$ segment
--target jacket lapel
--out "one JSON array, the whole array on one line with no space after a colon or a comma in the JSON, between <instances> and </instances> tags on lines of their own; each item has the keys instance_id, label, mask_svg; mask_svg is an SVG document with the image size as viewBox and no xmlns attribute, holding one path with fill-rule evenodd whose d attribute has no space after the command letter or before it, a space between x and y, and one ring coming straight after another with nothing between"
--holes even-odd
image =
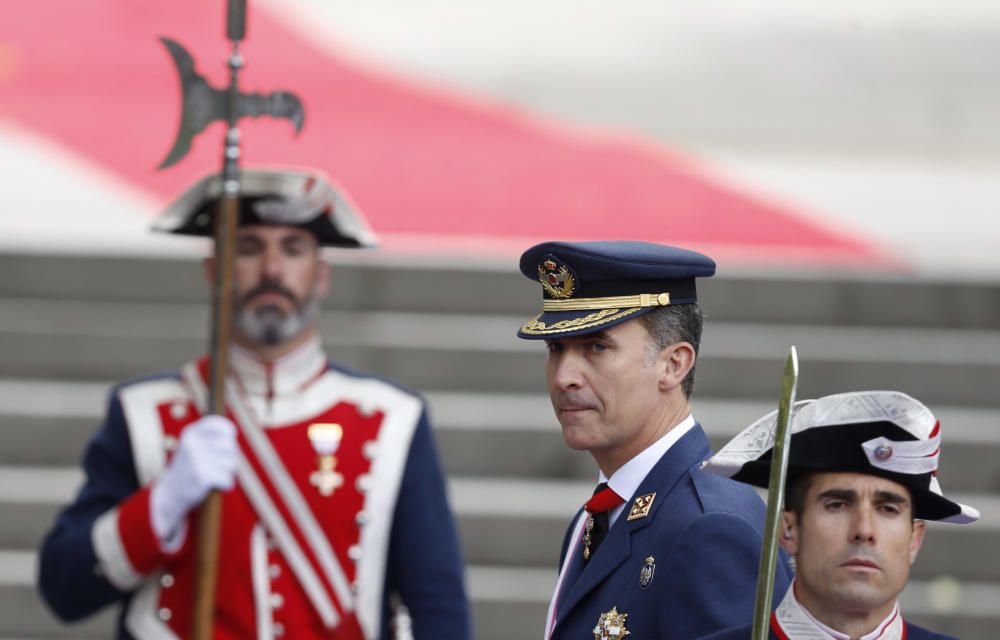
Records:
<instances>
[{"instance_id":1,"label":"jacket lapel","mask_svg":"<svg viewBox=\"0 0 1000 640\"><path fill-rule=\"evenodd\" d=\"M546 638L550 637L555 624L553 618L557 620L565 602L582 572L584 564L580 548L580 542L582 538L580 524L584 516L582 508L573 519L573 531L564 556L561 563L562 569L550 607L546 621L547 627Z\"/></svg>"},{"instance_id":2,"label":"jacket lapel","mask_svg":"<svg viewBox=\"0 0 1000 640\"><path fill-rule=\"evenodd\" d=\"M570 548L568 552L577 556L570 559L576 566L571 565L564 588L569 590L559 603L556 626L565 619L574 607L628 558L631 551L631 534L652 522L659 507L667 501L667 497L679 480L696 464L706 457L710 452L708 440L701 426L697 424L668 450L661 458L642 482L631 501L625 504L625 509L615 522L596 554L588 562L583 563L579 545ZM652 493L657 494L646 516L629 521L628 517L635 499ZM580 572L575 584L567 580L575 575L575 570Z\"/></svg>"},{"instance_id":3,"label":"jacket lapel","mask_svg":"<svg viewBox=\"0 0 1000 640\"><path fill-rule=\"evenodd\" d=\"M698 423L664 454L640 485L632 499L626 506L621 518L626 521L630 532L634 532L653 522L659 509L667 502L669 496L679 481L696 465L706 458L711 453L708 438ZM628 516L637 499L656 493L646 515L629 521Z\"/></svg>"},{"instance_id":4,"label":"jacket lapel","mask_svg":"<svg viewBox=\"0 0 1000 640\"><path fill-rule=\"evenodd\" d=\"M573 551L575 556L572 561L583 566L578 578L560 605L557 620L564 618L574 606L616 568L629 557L630 545L630 537L626 527L620 526L622 517L612 527L607 536L596 553L585 564L582 559L582 551L579 545Z\"/></svg>"}]
</instances>

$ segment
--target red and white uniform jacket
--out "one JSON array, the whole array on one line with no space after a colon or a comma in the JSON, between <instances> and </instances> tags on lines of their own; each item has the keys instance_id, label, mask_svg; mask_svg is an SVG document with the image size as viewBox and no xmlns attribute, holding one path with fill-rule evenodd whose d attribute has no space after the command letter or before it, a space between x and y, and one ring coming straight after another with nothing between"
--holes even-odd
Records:
<instances>
[{"instance_id":1,"label":"red and white uniform jacket","mask_svg":"<svg viewBox=\"0 0 1000 640\"><path fill-rule=\"evenodd\" d=\"M412 615L414 637L469 638L469 617L458 540L422 399L388 382L332 366L316 341L275 363L261 363L248 352L233 348L226 402L229 416L238 426L241 453L235 490L224 493L213 638L308 638L365 639L387 637L388 591L398 592ZM150 486L168 463L182 430L201 415L207 403L208 360L200 359L175 374L128 383L113 391L107 419L89 447L83 464L88 480L74 502L61 514L42 547L39 587L50 605L63 619L77 619L117 600L124 604L119 638L183 638L190 634L197 523L193 515L183 540L169 548L154 534L149 506Z\"/></svg>"}]
</instances>

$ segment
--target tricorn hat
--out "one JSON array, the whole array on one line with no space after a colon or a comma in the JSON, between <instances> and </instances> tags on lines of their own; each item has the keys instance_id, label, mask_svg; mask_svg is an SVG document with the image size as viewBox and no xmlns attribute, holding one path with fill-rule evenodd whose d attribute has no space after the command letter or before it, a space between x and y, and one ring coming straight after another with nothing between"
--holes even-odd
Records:
<instances>
[{"instance_id":1,"label":"tricorn hat","mask_svg":"<svg viewBox=\"0 0 1000 640\"><path fill-rule=\"evenodd\" d=\"M788 479L815 472L845 472L875 475L897 482L910 490L915 518L962 524L974 522L979 518L978 510L944 497L937 476L941 447L940 424L926 406L904 393L893 391L863 391L837 394L796 403L793 411L788 468ZM702 470L764 488L768 486L777 414L776 410L754 422L703 464Z\"/></svg>"},{"instance_id":2,"label":"tricorn hat","mask_svg":"<svg viewBox=\"0 0 1000 640\"><path fill-rule=\"evenodd\" d=\"M536 245L525 251L520 260L520 271L528 278L541 283L543 295L543 311L520 328L518 336L525 339L543 339L581 335L602 330L664 306L695 303L697 299L695 278L712 276L715 272L715 263L711 258L696 252L670 246L638 241L596 241L592 242L547 242Z\"/></svg>"},{"instance_id":3,"label":"tricorn hat","mask_svg":"<svg viewBox=\"0 0 1000 640\"><path fill-rule=\"evenodd\" d=\"M320 173L297 170L269 169L245 169L241 174L238 214L240 225L264 224L297 226L312 232L320 246L351 248L369 248L377 245L375 236L362 215L342 190ZM153 230L186 235L213 236L213 222L218 201L222 193L222 179L217 173L201 179L168 206L166 210L153 224Z\"/></svg>"}]
</instances>

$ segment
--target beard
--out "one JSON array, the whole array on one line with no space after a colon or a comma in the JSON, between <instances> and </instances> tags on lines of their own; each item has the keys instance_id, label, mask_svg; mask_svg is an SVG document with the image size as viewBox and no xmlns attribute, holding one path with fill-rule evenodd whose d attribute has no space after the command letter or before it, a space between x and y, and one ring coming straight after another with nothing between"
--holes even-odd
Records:
<instances>
[{"instance_id":1,"label":"beard","mask_svg":"<svg viewBox=\"0 0 1000 640\"><path fill-rule=\"evenodd\" d=\"M302 302L298 301L292 293L279 285L265 283L246 294L242 299L237 309L236 320L237 330L252 343L267 346L277 346L298 336L305 330L314 325L319 309L319 298L314 294ZM276 305L264 305L255 309L247 305L257 295L266 292L273 292L286 296L293 304L292 311L287 311Z\"/></svg>"}]
</instances>

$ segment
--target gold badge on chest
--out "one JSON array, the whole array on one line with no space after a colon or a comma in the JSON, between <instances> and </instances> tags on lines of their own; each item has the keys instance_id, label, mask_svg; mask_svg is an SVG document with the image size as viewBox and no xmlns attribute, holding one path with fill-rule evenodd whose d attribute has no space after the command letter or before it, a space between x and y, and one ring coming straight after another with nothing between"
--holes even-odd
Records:
<instances>
[{"instance_id":1,"label":"gold badge on chest","mask_svg":"<svg viewBox=\"0 0 1000 640\"><path fill-rule=\"evenodd\" d=\"M316 423L309 426L307 432L308 437L317 455L318 469L310 474L310 484L316 487L321 496L327 497L332 495L336 489L344 485L344 478L336 469L337 460L334 454L338 449L343 436L343 429L341 425L336 423Z\"/></svg>"},{"instance_id":2,"label":"gold badge on chest","mask_svg":"<svg viewBox=\"0 0 1000 640\"><path fill-rule=\"evenodd\" d=\"M649 555L645 560L643 566L640 571L640 576L639 583L641 589L647 589L651 586L655 572L655 557Z\"/></svg>"},{"instance_id":3,"label":"gold badge on chest","mask_svg":"<svg viewBox=\"0 0 1000 640\"><path fill-rule=\"evenodd\" d=\"M627 522L646 517L649 513L656 495L656 493L655 492L636 497L627 516Z\"/></svg>"},{"instance_id":4,"label":"gold badge on chest","mask_svg":"<svg viewBox=\"0 0 1000 640\"><path fill-rule=\"evenodd\" d=\"M629 614L623 612L619 613L616 606L609 611L601 614L597 624L593 630L594 640L619 640L631 634L624 625Z\"/></svg>"}]
</instances>

